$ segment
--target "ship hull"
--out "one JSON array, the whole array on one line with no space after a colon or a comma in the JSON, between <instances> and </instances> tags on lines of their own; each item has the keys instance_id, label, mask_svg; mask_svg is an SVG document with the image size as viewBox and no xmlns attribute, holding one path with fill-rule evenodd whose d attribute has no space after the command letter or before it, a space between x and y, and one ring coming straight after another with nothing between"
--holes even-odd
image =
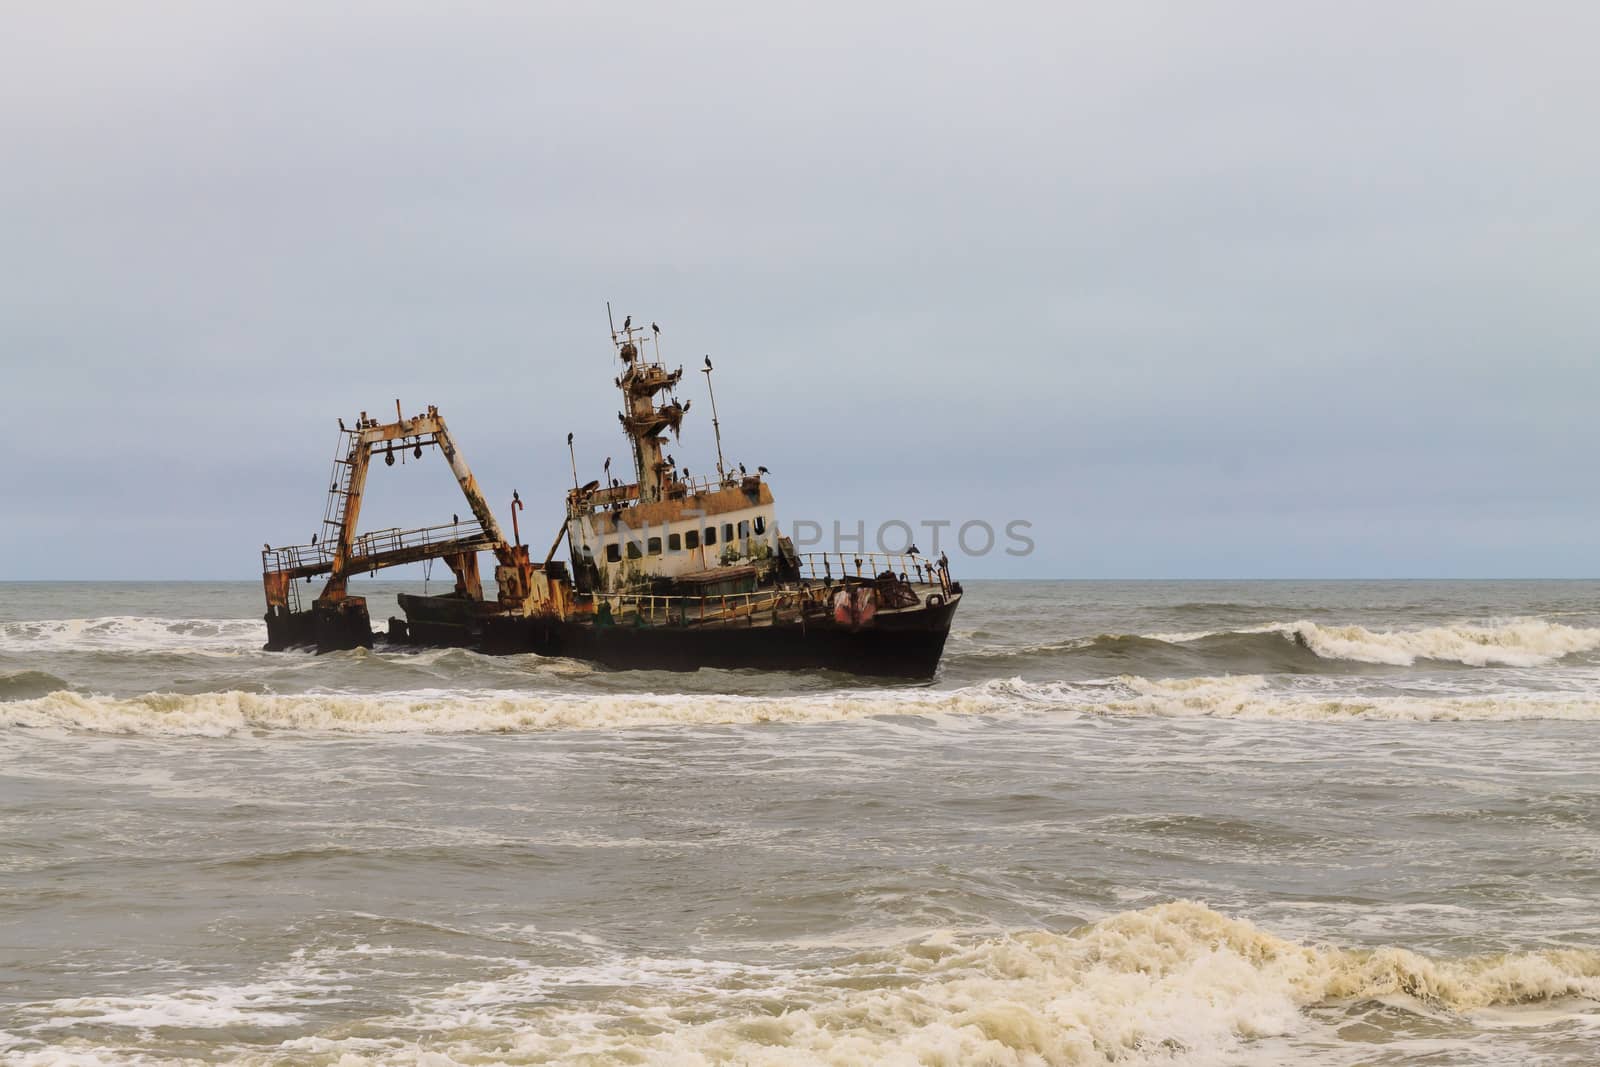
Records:
<instances>
[{"instance_id":1,"label":"ship hull","mask_svg":"<svg viewBox=\"0 0 1600 1067\"><path fill-rule=\"evenodd\" d=\"M310 609L294 612L278 607L270 608L264 617L268 635L265 651L279 651L296 648L313 648L320 653L373 646L374 640L364 597L350 597L330 604L317 603Z\"/></svg>"},{"instance_id":2,"label":"ship hull","mask_svg":"<svg viewBox=\"0 0 1600 1067\"><path fill-rule=\"evenodd\" d=\"M881 612L866 625L852 626L823 617L727 626L600 624L590 614L564 619L491 615L475 619L441 610L425 598L402 595L399 600L409 619L403 631L390 637L420 647L470 647L489 654L531 653L591 661L616 669L691 671L703 668L740 669L831 670L866 676L930 679L937 669L960 596L956 594L946 603L900 612Z\"/></svg>"}]
</instances>

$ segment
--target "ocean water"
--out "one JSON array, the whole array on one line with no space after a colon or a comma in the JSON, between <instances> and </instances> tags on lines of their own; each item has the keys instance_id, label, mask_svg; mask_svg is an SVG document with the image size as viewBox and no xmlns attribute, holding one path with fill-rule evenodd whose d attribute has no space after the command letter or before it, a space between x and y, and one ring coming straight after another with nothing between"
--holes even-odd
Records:
<instances>
[{"instance_id":1,"label":"ocean water","mask_svg":"<svg viewBox=\"0 0 1600 1067\"><path fill-rule=\"evenodd\" d=\"M0 584L0 1062L18 1065L156 1063L419 1064L1595 1064L1600 1046L1600 583L971 583L937 681L910 686L819 674L609 672L571 661L430 652L266 653L256 584ZM366 584L375 618L388 614L395 585Z\"/></svg>"}]
</instances>

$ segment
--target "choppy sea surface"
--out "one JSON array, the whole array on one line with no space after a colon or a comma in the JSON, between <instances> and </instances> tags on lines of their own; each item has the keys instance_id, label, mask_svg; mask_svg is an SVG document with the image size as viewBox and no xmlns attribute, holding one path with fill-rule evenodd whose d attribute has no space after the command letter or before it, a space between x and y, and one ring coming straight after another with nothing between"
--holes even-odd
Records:
<instances>
[{"instance_id":1,"label":"choppy sea surface","mask_svg":"<svg viewBox=\"0 0 1600 1067\"><path fill-rule=\"evenodd\" d=\"M490 658L463 651L265 654L259 586L251 584L0 584L0 1063L453 1064L1593 1064L1600 1049L1600 582L971 582L935 683L890 684L816 673L634 673L530 656ZM391 613L394 585L366 584L375 619Z\"/></svg>"}]
</instances>

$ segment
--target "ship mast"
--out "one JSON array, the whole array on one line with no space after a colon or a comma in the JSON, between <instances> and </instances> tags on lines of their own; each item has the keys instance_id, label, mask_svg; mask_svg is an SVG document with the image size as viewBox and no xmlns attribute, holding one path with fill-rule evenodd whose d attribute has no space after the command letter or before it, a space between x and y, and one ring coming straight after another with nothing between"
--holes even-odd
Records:
<instances>
[{"instance_id":1,"label":"ship mast","mask_svg":"<svg viewBox=\"0 0 1600 1067\"><path fill-rule=\"evenodd\" d=\"M686 407L675 400L657 404L656 394L674 389L683 374L682 368L669 372L659 358L659 347L655 360L647 359L642 348L643 328L633 327L628 315L621 330L612 329L612 341L625 368L616 382L624 397L625 409L619 413L619 420L629 438L635 465L639 502L651 502L663 499L670 465L663 457L661 434L670 429L675 432L679 429ZM651 330L658 335L660 330L652 323Z\"/></svg>"},{"instance_id":2,"label":"ship mast","mask_svg":"<svg viewBox=\"0 0 1600 1067\"><path fill-rule=\"evenodd\" d=\"M719 484L726 481L726 473L720 438L720 425L717 415L714 393L711 382L711 376L714 369L708 353L705 357L705 365L702 372L706 375L707 386L711 401L713 418L712 422L714 430L717 454L717 465Z\"/></svg>"}]
</instances>

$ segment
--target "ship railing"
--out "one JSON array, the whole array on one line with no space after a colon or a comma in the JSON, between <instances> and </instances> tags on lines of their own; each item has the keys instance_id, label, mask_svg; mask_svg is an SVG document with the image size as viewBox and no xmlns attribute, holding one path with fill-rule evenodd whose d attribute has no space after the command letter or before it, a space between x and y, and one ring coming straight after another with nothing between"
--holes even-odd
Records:
<instances>
[{"instance_id":1,"label":"ship railing","mask_svg":"<svg viewBox=\"0 0 1600 1067\"><path fill-rule=\"evenodd\" d=\"M679 622L690 624L701 622L747 619L751 621L764 614L803 611L810 605L821 611L830 603L831 591L819 586L771 589L739 593L696 595L596 593L592 596L596 609L605 604L613 618L637 618L653 622Z\"/></svg>"},{"instance_id":2,"label":"ship railing","mask_svg":"<svg viewBox=\"0 0 1600 1067\"><path fill-rule=\"evenodd\" d=\"M725 490L731 485L738 485L740 479L734 475L729 475L725 478L686 478L680 475L666 485L669 490L683 489L683 496L695 496L700 493L714 493L718 490Z\"/></svg>"},{"instance_id":3,"label":"ship railing","mask_svg":"<svg viewBox=\"0 0 1600 1067\"><path fill-rule=\"evenodd\" d=\"M331 567L334 551L334 542L328 542L265 548L262 554L264 574Z\"/></svg>"},{"instance_id":4,"label":"ship railing","mask_svg":"<svg viewBox=\"0 0 1600 1067\"><path fill-rule=\"evenodd\" d=\"M390 528L364 533L352 542L349 559L353 562L404 553L413 554L437 547L443 553L464 543L492 541L478 520L470 520L413 529ZM337 544L332 539L319 543L263 548L263 573L268 574L289 571L308 573L331 570Z\"/></svg>"},{"instance_id":5,"label":"ship railing","mask_svg":"<svg viewBox=\"0 0 1600 1067\"><path fill-rule=\"evenodd\" d=\"M801 577L815 581L842 581L848 579L871 580L886 572L891 573L910 584L936 586L948 597L950 590L950 581L947 564L920 555L885 553L823 553L800 553L799 558Z\"/></svg>"},{"instance_id":6,"label":"ship railing","mask_svg":"<svg viewBox=\"0 0 1600 1067\"><path fill-rule=\"evenodd\" d=\"M667 484L669 488L682 487L687 495L714 492L740 485L749 477L759 477L759 474L742 476L730 472L721 478L701 477L693 477L685 478L680 476Z\"/></svg>"},{"instance_id":7,"label":"ship railing","mask_svg":"<svg viewBox=\"0 0 1600 1067\"><path fill-rule=\"evenodd\" d=\"M636 483L620 483L615 486L603 486L587 492L577 489L569 490L567 494L569 515L574 516L611 507L613 505L630 503L638 499L639 488Z\"/></svg>"},{"instance_id":8,"label":"ship railing","mask_svg":"<svg viewBox=\"0 0 1600 1067\"><path fill-rule=\"evenodd\" d=\"M819 562L818 583L727 594L670 594L592 593L595 608L605 605L614 618L637 618L653 622L681 622L686 624L747 618L751 621L766 613L805 613L807 609L830 610L835 591L825 577L831 572L831 562ZM904 560L910 565L908 570L894 572L897 578L905 572L907 584L929 586L948 596L952 590L945 568L937 562L918 557L881 554L845 555L851 565L861 562L861 581L873 581L888 568L889 561ZM837 554L813 554L820 561L824 555L835 561ZM843 574L833 574L833 580L844 584ZM869 561L881 564L877 569L869 569ZM919 567L922 578L915 577Z\"/></svg>"},{"instance_id":9,"label":"ship railing","mask_svg":"<svg viewBox=\"0 0 1600 1067\"><path fill-rule=\"evenodd\" d=\"M585 494L576 489L568 491L569 513L577 515L609 508L615 505L635 503L639 497L638 483L620 483L616 486L599 487ZM721 478L703 477L676 477L664 483L669 499L680 493L684 496L715 492L743 484L747 478L760 478L759 474L742 475L730 473Z\"/></svg>"},{"instance_id":10,"label":"ship railing","mask_svg":"<svg viewBox=\"0 0 1600 1067\"><path fill-rule=\"evenodd\" d=\"M472 519L408 530L390 528L361 534L352 544L351 559L372 557L378 555L439 548L450 548L462 542L487 541L489 536L479 521Z\"/></svg>"}]
</instances>

